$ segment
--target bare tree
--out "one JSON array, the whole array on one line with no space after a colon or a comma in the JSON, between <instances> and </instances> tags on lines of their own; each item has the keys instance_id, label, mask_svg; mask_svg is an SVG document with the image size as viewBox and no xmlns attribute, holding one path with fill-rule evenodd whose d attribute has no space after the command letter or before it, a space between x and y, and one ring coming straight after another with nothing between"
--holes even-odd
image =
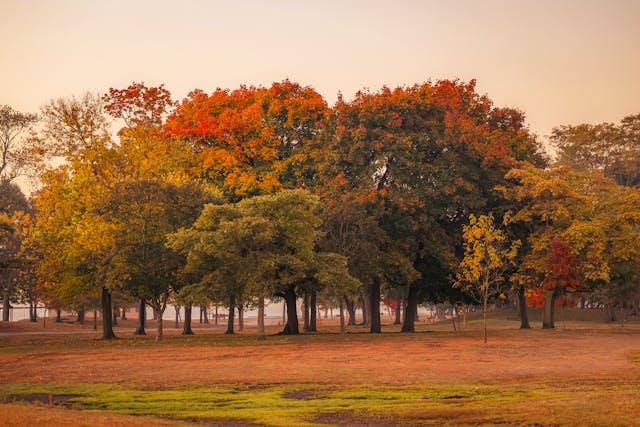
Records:
<instances>
[{"instance_id":1,"label":"bare tree","mask_svg":"<svg viewBox=\"0 0 640 427\"><path fill-rule=\"evenodd\" d=\"M20 146L20 138L38 119L37 114L28 113L24 113L14 110L11 106L5 105L0 105L0 181L5 181L10 182L20 174L20 169L24 164L23 147Z\"/></svg>"}]
</instances>

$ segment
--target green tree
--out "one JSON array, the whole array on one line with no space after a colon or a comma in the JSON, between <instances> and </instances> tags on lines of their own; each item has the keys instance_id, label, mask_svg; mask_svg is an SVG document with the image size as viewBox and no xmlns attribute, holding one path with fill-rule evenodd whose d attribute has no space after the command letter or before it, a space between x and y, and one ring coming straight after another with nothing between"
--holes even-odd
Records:
<instances>
[{"instance_id":1,"label":"green tree","mask_svg":"<svg viewBox=\"0 0 640 427\"><path fill-rule=\"evenodd\" d=\"M181 284L179 273L183 260L182 256L166 247L166 236L180 227L189 225L194 221L203 203L203 196L197 189L187 185L180 187L162 182L138 180L116 184L103 204L96 207L97 211L112 228L113 244L110 250L110 265L107 272L107 281L127 294L148 302L158 315L156 341L162 341L163 333L162 316L172 293L178 290Z\"/></svg>"},{"instance_id":2,"label":"green tree","mask_svg":"<svg viewBox=\"0 0 640 427\"><path fill-rule=\"evenodd\" d=\"M231 313L235 301L240 297L244 300L255 299L261 308L265 297L277 295L286 300L288 320L283 330L284 334L299 334L299 328L296 309L296 289L311 279L335 288L338 277L347 278L346 261L336 262L339 256L317 253L315 247L320 236L319 199L302 190L286 190L271 196L258 196L244 199L236 204L217 205L207 205L192 228L182 230L169 237L169 246L187 255L186 271L199 277L199 282L193 287L205 295L219 298L223 295L228 298ZM229 325L228 332L234 332ZM335 261L331 266L329 260Z\"/></svg>"}]
</instances>

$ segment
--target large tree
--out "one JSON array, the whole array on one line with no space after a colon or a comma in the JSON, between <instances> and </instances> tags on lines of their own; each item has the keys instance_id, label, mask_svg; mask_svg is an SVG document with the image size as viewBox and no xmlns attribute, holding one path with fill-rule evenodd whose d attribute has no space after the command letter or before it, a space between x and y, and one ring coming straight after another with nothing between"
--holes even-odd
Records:
<instances>
[{"instance_id":1,"label":"large tree","mask_svg":"<svg viewBox=\"0 0 640 427\"><path fill-rule=\"evenodd\" d=\"M234 202L244 197L262 194L272 194L277 191L305 186L313 174L309 167L311 149L310 144L320 128L328 109L322 97L314 89L286 80L268 87L243 86L233 91L219 89L209 95L199 90L193 91L177 107L175 112L168 120L165 129L171 136L187 138L199 154L203 176L218 186L229 201Z\"/></svg>"},{"instance_id":2,"label":"large tree","mask_svg":"<svg viewBox=\"0 0 640 427\"><path fill-rule=\"evenodd\" d=\"M506 191L506 196L519 208L514 214L514 222L528 228L524 256L513 279L526 284L534 291L541 289L549 293L544 301L548 305L544 311L547 315L544 322L547 327L553 327L553 303L560 290L573 283L570 288L574 289L582 287L567 279L559 280L553 279L556 262L549 262L553 257L553 241L561 241L571 249L572 256L576 257L575 268L578 274L578 279L589 291L604 289L614 293L617 288L624 290L629 284L637 283L640 252L638 229L640 214L638 202L640 195L637 189L620 186L611 179L604 176L602 171L591 171L581 172L559 165L546 171L532 168L513 170L507 176L517 182ZM559 282L564 286L556 286Z\"/></svg>"},{"instance_id":3,"label":"large tree","mask_svg":"<svg viewBox=\"0 0 640 427\"><path fill-rule=\"evenodd\" d=\"M107 223L112 227L113 245L110 249L110 265L108 269L108 282L119 287L125 293L149 303L158 316L156 341L163 341L163 326L162 317L171 294L179 290L181 283L179 274L183 261L183 257L165 246L167 235L180 227L189 225L195 220L204 200L200 191L189 184L178 187L172 184L155 181L136 180L117 184L97 210Z\"/></svg>"},{"instance_id":4,"label":"large tree","mask_svg":"<svg viewBox=\"0 0 640 427\"><path fill-rule=\"evenodd\" d=\"M601 170L605 175L615 179L618 184L626 186L640 186L640 114L628 116L621 120L620 124L606 123L594 124L565 125L554 128L550 139L558 151L558 162L582 171L593 170Z\"/></svg>"},{"instance_id":5,"label":"large tree","mask_svg":"<svg viewBox=\"0 0 640 427\"><path fill-rule=\"evenodd\" d=\"M475 82L440 81L395 89L384 88L377 92L359 92L351 103L340 99L334 108L334 116L327 122L333 126L319 136L324 149L319 151L321 159L318 169L324 177L322 187L317 191L329 198L337 198L336 194L350 194L367 201L371 213L399 251L422 274L409 285L407 314L415 314L419 300L429 294L439 294L433 289L439 284L450 289L446 279L455 263L454 254L460 242L459 230L471 212L484 212L496 208L500 201L493 188L502 181L506 172L521 161L544 162L535 139L524 126L524 115L516 110L504 108L494 108L490 100L475 91ZM412 331L415 317L406 315L403 330ZM379 301L372 301L373 312ZM371 290L377 294L376 284Z\"/></svg>"},{"instance_id":6,"label":"large tree","mask_svg":"<svg viewBox=\"0 0 640 427\"><path fill-rule=\"evenodd\" d=\"M286 190L271 196L258 196L244 199L236 204L207 205L192 228L180 231L169 238L169 245L187 255L187 271L200 277L200 281L193 288L213 298L228 297L230 313L236 300L240 298L245 300L254 299L261 305L264 298L276 295L285 299L287 310L287 322L282 333L289 334L299 334L296 304L296 288L311 280L315 280L328 286L336 284L330 278L339 274L350 278L346 269L346 261L338 255L324 255L317 252L315 247L320 235L319 199L302 190ZM352 278L345 285L353 283Z\"/></svg>"},{"instance_id":7,"label":"large tree","mask_svg":"<svg viewBox=\"0 0 640 427\"><path fill-rule=\"evenodd\" d=\"M42 108L43 126L31 149L32 160L40 165L43 188L36 194L35 201L37 231L34 235L41 258L39 265L39 274L41 282L62 301L70 303L88 299L98 289L103 313L103 339L115 338L112 327L112 314L111 293L113 286L105 281L113 240L110 226L96 211L97 204L108 197L110 184L115 170L105 162L113 153L108 120L99 97L88 93L80 98L69 98L53 100ZM51 158L57 158L59 163L51 163Z\"/></svg>"},{"instance_id":8,"label":"large tree","mask_svg":"<svg viewBox=\"0 0 640 427\"><path fill-rule=\"evenodd\" d=\"M111 89L103 98L105 109L113 118L123 120L124 126L119 130L120 144L114 148L111 159L104 159L118 171L101 211L106 220L113 224L116 231L113 252L114 262L110 277L120 278L119 285L125 293L138 299L140 304L138 334L144 334L145 304L149 304L159 316L157 340L162 341L162 316L171 293L176 293L183 284L179 272L183 264L183 257L165 246L166 235L192 223L197 217L206 199L193 173L195 158L192 149L185 141L167 137L162 130L163 124L173 105L170 92L162 86L148 87L142 83L133 83L125 89Z\"/></svg>"}]
</instances>

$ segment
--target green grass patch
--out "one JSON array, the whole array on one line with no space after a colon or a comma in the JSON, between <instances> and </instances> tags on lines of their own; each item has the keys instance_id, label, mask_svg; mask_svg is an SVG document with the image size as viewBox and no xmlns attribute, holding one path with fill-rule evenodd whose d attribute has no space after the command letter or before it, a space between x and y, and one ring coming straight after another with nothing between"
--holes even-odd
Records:
<instances>
[{"instance_id":1,"label":"green grass patch","mask_svg":"<svg viewBox=\"0 0 640 427\"><path fill-rule=\"evenodd\" d=\"M3 385L0 389L0 399L5 402L27 400L32 395L61 395L72 396L62 404L91 411L105 411L122 414L145 415L191 421L217 421L231 420L270 426L307 426L385 422L397 424L487 424L502 423L547 424L550 420L543 409L548 408L553 412L558 404L564 413L556 422L569 421L571 416L579 417L586 407L585 399L589 401L607 396L609 400L626 401L633 405L637 385L616 386L582 385L570 390L564 387L543 386L537 387L516 387L489 385L408 386L394 387L367 386L281 385L253 387L241 386L213 386L146 390L115 385L93 384L37 384L18 383ZM596 425L603 419L596 417L591 424Z\"/></svg>"}]
</instances>

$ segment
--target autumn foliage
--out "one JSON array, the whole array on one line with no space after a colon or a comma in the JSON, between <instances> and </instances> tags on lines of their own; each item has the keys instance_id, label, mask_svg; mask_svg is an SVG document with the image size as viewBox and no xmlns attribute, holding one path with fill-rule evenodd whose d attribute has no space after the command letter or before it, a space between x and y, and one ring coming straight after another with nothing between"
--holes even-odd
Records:
<instances>
[{"instance_id":1,"label":"autumn foliage","mask_svg":"<svg viewBox=\"0 0 640 427\"><path fill-rule=\"evenodd\" d=\"M175 112L166 123L165 130L170 136L186 138L198 153L205 177L220 186L224 194L232 200L238 200L243 197L261 194L270 194L284 188L304 187L306 183L305 167L310 157L309 144L318 131L328 111L326 103L320 95L311 88L286 80L280 83L274 83L270 88L242 86L234 91L219 89L209 95L199 90L193 91L178 106Z\"/></svg>"},{"instance_id":2,"label":"autumn foliage","mask_svg":"<svg viewBox=\"0 0 640 427\"><path fill-rule=\"evenodd\" d=\"M584 288L579 276L578 268L580 263L579 259L574 255L570 246L559 238L555 238L551 242L546 261L547 269L548 273L544 280L542 286L529 290L528 297L529 304L539 308L543 307L545 301L544 298L546 292L551 291L555 293L556 297L555 301L556 305L571 305L571 299L566 297L568 292L578 292Z\"/></svg>"},{"instance_id":3,"label":"autumn foliage","mask_svg":"<svg viewBox=\"0 0 640 427\"><path fill-rule=\"evenodd\" d=\"M419 303L467 302L474 296L485 312L496 298L507 300L514 289L523 300L527 288L530 302L548 305L581 290L609 303L636 298L640 257L637 177L632 172L637 160L638 115L625 118L619 126L562 127L552 136L561 150L561 162L550 166L535 135L528 130L523 111L495 106L488 96L477 92L476 81L440 80L399 87L359 91L350 101L340 96L331 108L315 89L286 80L267 86L241 86L235 89L195 90L176 103L163 85L154 87L139 83L98 96L53 100L42 109L41 126L33 132L26 161L39 176L41 187L34 197L33 231L30 236L42 297L74 309L96 305L99 296L105 314L113 297L143 301L161 313L169 303L216 303L243 308L272 297L285 298L293 313L299 292L306 304L316 304L316 298L345 305L353 322L357 305L372 332L380 332L380 301L405 309L402 331L413 332ZM289 280L286 287L257 288L250 284L245 246L252 234L242 221L219 232L227 244L213 246L207 230L202 230L203 267L195 272L186 268L193 256L189 234L178 251L167 246L168 235L192 228L201 211L232 211L238 207L287 195L286 190L304 190L318 205L316 234L310 247L324 255L291 259L309 233L302 231L288 239L275 239L265 251L283 256L276 273L264 266L267 275ZM227 280L204 281L203 270L214 277L235 278L244 286L228 286ZM293 212L303 205L294 203L281 208ZM211 263L225 254L234 262ZM502 228L494 224L494 218L503 218ZM112 136L114 121L122 128Z\"/></svg>"}]
</instances>

